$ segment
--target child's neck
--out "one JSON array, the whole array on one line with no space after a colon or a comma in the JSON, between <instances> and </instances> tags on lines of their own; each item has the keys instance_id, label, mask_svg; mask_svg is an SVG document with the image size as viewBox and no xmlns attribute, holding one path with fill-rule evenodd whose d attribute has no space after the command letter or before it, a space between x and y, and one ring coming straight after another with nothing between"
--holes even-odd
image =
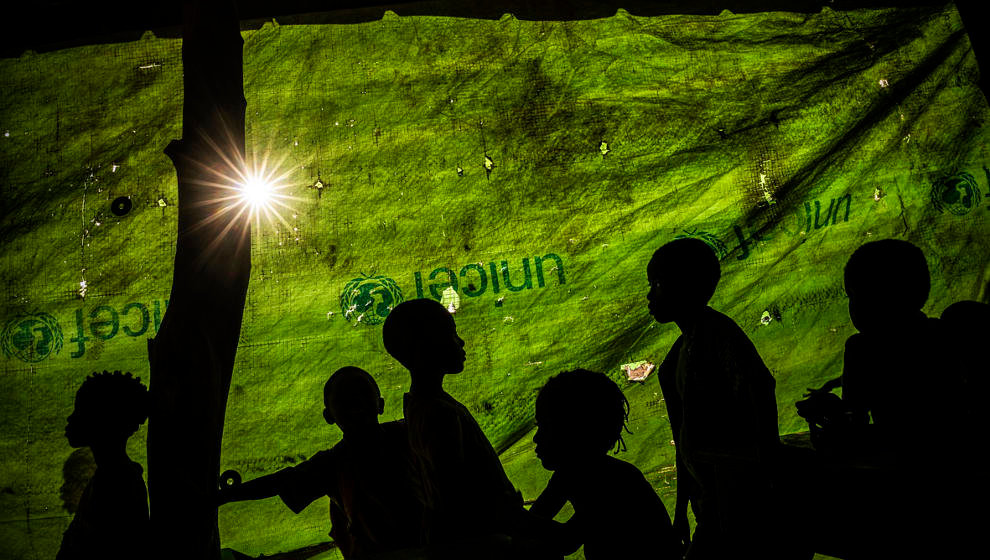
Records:
<instances>
[{"instance_id":1,"label":"child's neck","mask_svg":"<svg viewBox=\"0 0 990 560\"><path fill-rule=\"evenodd\" d=\"M90 446L97 467L103 467L127 464L131 461L126 451L126 440L116 442L103 442L95 443Z\"/></svg>"},{"instance_id":2,"label":"child's neck","mask_svg":"<svg viewBox=\"0 0 990 560\"><path fill-rule=\"evenodd\" d=\"M374 446L383 439L384 432L380 423L377 423L369 429L353 430L343 433L343 440L348 442L348 445L352 445L358 447L365 447Z\"/></svg>"},{"instance_id":3,"label":"child's neck","mask_svg":"<svg viewBox=\"0 0 990 560\"><path fill-rule=\"evenodd\" d=\"M557 469L566 473L585 474L593 472L599 469L609 461L610 455L606 454L591 454L584 456L579 459L562 466L563 467Z\"/></svg>"},{"instance_id":4,"label":"child's neck","mask_svg":"<svg viewBox=\"0 0 990 560\"><path fill-rule=\"evenodd\" d=\"M410 393L419 394L438 394L443 392L443 385L444 375L435 373L431 371L414 370L410 370L411 378Z\"/></svg>"},{"instance_id":5,"label":"child's neck","mask_svg":"<svg viewBox=\"0 0 990 560\"><path fill-rule=\"evenodd\" d=\"M688 335L698 323L707 305L703 305L692 309L688 312L677 318L674 321L683 335Z\"/></svg>"}]
</instances>

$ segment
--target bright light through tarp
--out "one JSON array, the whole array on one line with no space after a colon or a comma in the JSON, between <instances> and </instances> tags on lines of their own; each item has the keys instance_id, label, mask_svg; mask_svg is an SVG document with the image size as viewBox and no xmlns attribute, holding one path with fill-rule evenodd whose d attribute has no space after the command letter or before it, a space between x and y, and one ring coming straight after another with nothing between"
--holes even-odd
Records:
<instances>
[{"instance_id":1,"label":"bright light through tarp","mask_svg":"<svg viewBox=\"0 0 990 560\"><path fill-rule=\"evenodd\" d=\"M222 143L213 146L230 167L235 170L235 177L215 170L214 180L207 182L207 186L218 187L221 194L214 202L218 203L219 208L209 220L226 219L229 213L234 212L234 221L246 216L247 220L259 228L266 226L273 226L277 223L290 229L294 227L287 221L285 214L291 214L293 209L290 202L304 200L288 194L290 184L289 179L292 170L283 165L284 158L270 164L271 149L267 149L261 154L253 154L250 161L245 161L238 157L230 157Z\"/></svg>"},{"instance_id":2,"label":"bright light through tarp","mask_svg":"<svg viewBox=\"0 0 990 560\"><path fill-rule=\"evenodd\" d=\"M268 206L271 202L273 198L274 192L272 185L262 178L258 177L252 177L241 186L241 197L251 208L256 209L262 208Z\"/></svg>"}]
</instances>

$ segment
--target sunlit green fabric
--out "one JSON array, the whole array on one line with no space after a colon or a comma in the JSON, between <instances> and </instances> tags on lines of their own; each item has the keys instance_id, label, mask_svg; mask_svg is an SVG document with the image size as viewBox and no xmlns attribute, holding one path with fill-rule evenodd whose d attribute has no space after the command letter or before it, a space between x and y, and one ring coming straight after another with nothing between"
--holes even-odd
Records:
<instances>
[{"instance_id":1,"label":"sunlit green fabric","mask_svg":"<svg viewBox=\"0 0 990 560\"><path fill-rule=\"evenodd\" d=\"M340 439L321 417L322 384L335 368L356 364L375 375L386 399L385 419L398 418L408 378L381 347L381 320L403 298L434 297L453 310L469 358L465 372L446 381L447 390L470 409L499 451L512 481L532 500L549 477L531 452L534 392L554 373L574 366L606 371L624 388L633 408L625 458L638 466L673 508L672 439L655 375L631 382L661 360L677 334L675 327L655 325L647 314L645 266L654 248L677 236L700 236L720 253L723 276L712 305L738 321L776 376L781 433L804 429L792 406L804 389L840 374L843 343L852 332L840 276L845 260L862 242L889 237L911 240L925 251L934 282L926 312L936 316L954 300L985 298L990 268L987 102L976 86L978 68L956 10L942 9L644 17L624 13L593 21L541 22L394 16L362 24L277 26L243 33L249 152L280 171L290 200L254 229L251 285L227 413L222 464L252 478L297 463ZM70 448L61 433L77 387L91 370L129 370L147 380L146 338L155 335L169 298L177 209L175 174L162 149L181 133L181 41L147 36L139 42L82 47L0 61L0 263L2 350L0 381L0 557L51 558L69 521L58 493ZM254 554L279 552L325 541L329 526L325 507L312 506L299 516L273 501L225 505L219 514L224 545ZM144 429L130 441L131 457L144 463ZM917 442L921 458L930 442Z\"/></svg>"}]
</instances>

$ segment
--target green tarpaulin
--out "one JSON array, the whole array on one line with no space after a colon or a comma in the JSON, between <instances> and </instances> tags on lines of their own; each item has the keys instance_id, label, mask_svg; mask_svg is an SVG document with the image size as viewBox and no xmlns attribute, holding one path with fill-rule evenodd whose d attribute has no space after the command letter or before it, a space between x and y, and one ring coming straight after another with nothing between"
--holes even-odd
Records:
<instances>
[{"instance_id":1,"label":"green tarpaulin","mask_svg":"<svg viewBox=\"0 0 990 560\"><path fill-rule=\"evenodd\" d=\"M386 398L385 419L399 418L408 376L382 349L380 325L390 306L405 298L434 297L453 310L468 356L466 371L445 384L477 417L525 498L535 498L548 476L531 452L534 392L554 373L577 366L606 371L623 387L632 405L629 451L621 456L640 467L672 510L674 480L670 426L651 364L659 364L677 334L674 326L657 326L647 314L645 265L654 249L677 236L699 237L716 248L724 275L712 304L742 325L775 375L782 434L805 428L793 405L805 389L840 374L843 343L851 333L841 275L846 258L865 241L892 237L911 241L925 250L934 284L926 312L936 316L954 300L986 298L990 278L988 106L977 86L978 68L957 12L952 8L637 17L622 11L604 20L543 22L395 16L361 24L266 26L243 34L249 152L284 174L280 218L260 217L252 243L253 272L227 414L222 464L252 478L296 463L340 439L322 420L321 385L335 368L357 364L374 374ZM0 558L51 558L71 517L62 506L73 486L63 429L77 387L92 370L129 370L147 380L146 338L154 336L168 302L176 225L176 175L162 149L181 134L181 41L147 35L138 42L90 46L0 60L0 265L2 349L0 380ZM324 503L295 516L277 500L226 505L220 510L222 544L257 556L327 541L329 522ZM144 463L144 428L129 443L130 456ZM921 460L932 442L917 442Z\"/></svg>"}]
</instances>

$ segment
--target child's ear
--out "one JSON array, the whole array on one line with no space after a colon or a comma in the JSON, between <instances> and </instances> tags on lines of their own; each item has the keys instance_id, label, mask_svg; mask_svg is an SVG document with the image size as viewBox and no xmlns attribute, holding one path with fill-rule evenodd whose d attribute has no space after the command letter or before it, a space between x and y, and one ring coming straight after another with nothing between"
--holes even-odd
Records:
<instances>
[{"instance_id":1,"label":"child's ear","mask_svg":"<svg viewBox=\"0 0 990 560\"><path fill-rule=\"evenodd\" d=\"M332 425L336 424L336 419L328 408L323 408L323 416L325 420L328 424Z\"/></svg>"},{"instance_id":2,"label":"child's ear","mask_svg":"<svg viewBox=\"0 0 990 560\"><path fill-rule=\"evenodd\" d=\"M381 415L384 413L384 409L385 403L384 398L379 397L378 402L378 414Z\"/></svg>"}]
</instances>

